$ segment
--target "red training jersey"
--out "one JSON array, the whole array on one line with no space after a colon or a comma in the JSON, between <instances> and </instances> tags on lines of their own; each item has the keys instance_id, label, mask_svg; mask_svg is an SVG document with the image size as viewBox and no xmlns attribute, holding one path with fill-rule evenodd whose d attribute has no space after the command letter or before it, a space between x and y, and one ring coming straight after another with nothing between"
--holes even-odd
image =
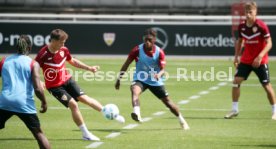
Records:
<instances>
[{"instance_id":1,"label":"red training jersey","mask_svg":"<svg viewBox=\"0 0 276 149\"><path fill-rule=\"evenodd\" d=\"M137 47L134 47L131 51L128 56L128 59L133 60L135 60L137 62L139 59L139 46L135 46ZM159 65L162 70L164 68L166 63L165 58L165 54L163 50L162 49L158 50L160 51L159 56ZM152 57L153 57L153 56L156 50L154 45L153 47L154 47L152 51L146 51L144 48L144 52L145 52L147 56Z\"/></svg>"},{"instance_id":2,"label":"red training jersey","mask_svg":"<svg viewBox=\"0 0 276 149\"><path fill-rule=\"evenodd\" d=\"M239 34L239 38L242 38L244 41L244 49L243 53L241 57L241 62L247 64L251 65L252 64L254 60L264 48L266 46L266 42L265 40L270 37L270 32L266 24L262 21L258 19L257 18L255 22L251 27L247 27L246 23L245 21L239 25L239 30L238 28ZM267 64L268 62L268 52L263 58L261 62L261 64Z\"/></svg>"},{"instance_id":3,"label":"red training jersey","mask_svg":"<svg viewBox=\"0 0 276 149\"><path fill-rule=\"evenodd\" d=\"M40 65L41 69L42 67L45 83L47 89L54 87L57 87L62 85L68 80L72 77L71 76L66 69L65 62L66 61L68 61L72 59L72 57L68 49L69 48L63 47L55 53L51 53L49 50L47 45L40 50L35 59Z\"/></svg>"}]
</instances>

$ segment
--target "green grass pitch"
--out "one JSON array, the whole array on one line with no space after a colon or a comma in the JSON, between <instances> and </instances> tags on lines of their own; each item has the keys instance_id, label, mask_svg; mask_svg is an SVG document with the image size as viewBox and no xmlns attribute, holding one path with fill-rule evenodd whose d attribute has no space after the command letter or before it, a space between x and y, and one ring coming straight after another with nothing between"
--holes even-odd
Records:
<instances>
[{"instance_id":1,"label":"green grass pitch","mask_svg":"<svg viewBox=\"0 0 276 149\"><path fill-rule=\"evenodd\" d=\"M205 73L213 70L216 75L221 72L227 74L226 78L230 77L234 74L233 65L231 60L189 59L174 59L168 58L166 69L170 77L166 82L166 88L170 94L170 98L176 103L189 124L191 129L188 131L181 130L177 118L153 95L148 91L144 92L140 97L142 117L148 117L153 119L143 123L132 129L122 129L129 124L138 124L129 117L132 111L129 86L131 82L127 81L122 82L120 91L114 90L114 81L107 80L99 81L99 75L96 80L88 76L89 80L83 80L83 71L75 69L79 72L78 77L74 77L78 82L82 89L90 96L100 101L102 104L115 103L120 109L121 114L126 118L126 124L120 124L115 121L106 120L101 114L81 103L79 105L87 126L89 130L99 137L103 143L96 148L103 149L169 149L204 149L208 148L215 149L238 149L243 148L247 149L276 148L276 121L271 121L271 107L268 102L266 95L254 73L251 74L248 81L244 82L241 88L241 96L239 106L240 110L240 114L236 119L226 120L222 117L231 109L231 81L214 79L215 80L196 80ZM50 142L53 149L80 149L85 148L94 142L81 140L81 133L72 120L70 110L64 107L46 91L48 106L48 111L44 114L38 114L41 122L42 128ZM14 116L6 124L6 128L0 131L0 149L33 149L39 147L33 137L22 122L18 118ZM110 59L106 58L101 58L89 59L80 59L90 65L101 65L101 72L113 71L118 72L125 59L119 58ZM272 60L270 63L270 75L272 85L276 86L276 61ZM177 80L177 68L185 69L188 77L184 79ZM116 131L121 134L114 138L106 138L106 136ZM156 116L152 114L162 111L166 113L162 115ZM37 109L41 103L36 99ZM184 100L187 104L177 104ZM205 75L210 78L210 73ZM195 76L193 79L191 75Z\"/></svg>"}]
</instances>

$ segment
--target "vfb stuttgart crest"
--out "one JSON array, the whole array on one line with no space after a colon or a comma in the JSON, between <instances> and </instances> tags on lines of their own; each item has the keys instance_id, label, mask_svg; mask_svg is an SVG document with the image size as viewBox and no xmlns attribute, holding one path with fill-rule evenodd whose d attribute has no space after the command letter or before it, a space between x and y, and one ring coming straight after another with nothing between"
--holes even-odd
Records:
<instances>
[{"instance_id":1,"label":"vfb stuttgart crest","mask_svg":"<svg viewBox=\"0 0 276 149\"><path fill-rule=\"evenodd\" d=\"M258 29L255 25L252 29L253 33L256 33Z\"/></svg>"},{"instance_id":2,"label":"vfb stuttgart crest","mask_svg":"<svg viewBox=\"0 0 276 149\"><path fill-rule=\"evenodd\" d=\"M116 34L114 33L105 33L103 34L104 42L109 46L110 46L114 43L116 36Z\"/></svg>"},{"instance_id":3,"label":"vfb stuttgart crest","mask_svg":"<svg viewBox=\"0 0 276 149\"><path fill-rule=\"evenodd\" d=\"M62 58L64 57L64 51L60 51L60 53L59 53Z\"/></svg>"}]
</instances>

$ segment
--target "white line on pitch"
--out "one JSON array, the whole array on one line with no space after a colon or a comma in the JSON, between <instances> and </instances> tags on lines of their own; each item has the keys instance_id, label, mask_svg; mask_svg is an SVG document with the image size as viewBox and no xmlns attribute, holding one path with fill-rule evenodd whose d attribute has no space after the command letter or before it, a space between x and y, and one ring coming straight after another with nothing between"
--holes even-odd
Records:
<instances>
[{"instance_id":1,"label":"white line on pitch","mask_svg":"<svg viewBox=\"0 0 276 149\"><path fill-rule=\"evenodd\" d=\"M209 93L209 91L202 91L198 93L200 94L198 95L204 95Z\"/></svg>"},{"instance_id":2,"label":"white line on pitch","mask_svg":"<svg viewBox=\"0 0 276 149\"><path fill-rule=\"evenodd\" d=\"M191 101L187 100L181 100L181 101L177 103L179 104L187 104Z\"/></svg>"},{"instance_id":3,"label":"white line on pitch","mask_svg":"<svg viewBox=\"0 0 276 149\"><path fill-rule=\"evenodd\" d=\"M104 138L113 138L118 136L122 133L118 132L115 132L111 133Z\"/></svg>"},{"instance_id":4,"label":"white line on pitch","mask_svg":"<svg viewBox=\"0 0 276 149\"><path fill-rule=\"evenodd\" d=\"M197 99L201 96L197 95L192 95L194 96L189 97L189 99Z\"/></svg>"},{"instance_id":5,"label":"white line on pitch","mask_svg":"<svg viewBox=\"0 0 276 149\"><path fill-rule=\"evenodd\" d=\"M96 148L104 143L105 142L94 142L89 145L85 147L87 148Z\"/></svg>"},{"instance_id":6,"label":"white line on pitch","mask_svg":"<svg viewBox=\"0 0 276 149\"><path fill-rule=\"evenodd\" d=\"M259 87L263 85L260 84L252 84L248 83L244 83L240 86L253 87ZM227 86L232 86L230 87L234 86L231 84L227 84Z\"/></svg>"},{"instance_id":7,"label":"white line on pitch","mask_svg":"<svg viewBox=\"0 0 276 149\"><path fill-rule=\"evenodd\" d=\"M165 111L160 111L152 114L155 116L160 116L166 113Z\"/></svg>"},{"instance_id":8,"label":"white line on pitch","mask_svg":"<svg viewBox=\"0 0 276 149\"><path fill-rule=\"evenodd\" d=\"M189 111L229 111L229 109L208 109L194 108L189 108L191 109L185 108L186 109L181 108L180 110Z\"/></svg>"},{"instance_id":9,"label":"white line on pitch","mask_svg":"<svg viewBox=\"0 0 276 149\"><path fill-rule=\"evenodd\" d=\"M220 88L217 86L212 86L214 87L210 87L209 90L216 90Z\"/></svg>"},{"instance_id":10,"label":"white line on pitch","mask_svg":"<svg viewBox=\"0 0 276 149\"><path fill-rule=\"evenodd\" d=\"M149 117L145 117L147 118L143 118L142 121L145 122L149 121L153 118Z\"/></svg>"},{"instance_id":11,"label":"white line on pitch","mask_svg":"<svg viewBox=\"0 0 276 149\"><path fill-rule=\"evenodd\" d=\"M124 127L122 128L125 129L131 129L138 126L138 124L130 124Z\"/></svg>"},{"instance_id":12,"label":"white line on pitch","mask_svg":"<svg viewBox=\"0 0 276 149\"><path fill-rule=\"evenodd\" d=\"M59 106L54 106L56 107L48 107L48 109L57 110L69 110L67 108ZM79 109L86 110L92 110L92 108L84 107L79 107Z\"/></svg>"},{"instance_id":13,"label":"white line on pitch","mask_svg":"<svg viewBox=\"0 0 276 149\"><path fill-rule=\"evenodd\" d=\"M227 85L227 82L222 82L218 83L218 86L223 86Z\"/></svg>"}]
</instances>

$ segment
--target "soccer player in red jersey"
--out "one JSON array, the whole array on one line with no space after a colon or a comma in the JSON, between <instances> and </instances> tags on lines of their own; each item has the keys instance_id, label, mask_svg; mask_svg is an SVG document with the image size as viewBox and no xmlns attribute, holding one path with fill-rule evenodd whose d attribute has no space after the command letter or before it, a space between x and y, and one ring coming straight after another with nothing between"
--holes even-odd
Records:
<instances>
[{"instance_id":1,"label":"soccer player in red jersey","mask_svg":"<svg viewBox=\"0 0 276 149\"><path fill-rule=\"evenodd\" d=\"M136 62L136 70L134 74L134 78L131 87L132 99L133 113L131 113L132 119L138 122L142 122L142 120L140 112L140 108L139 95L147 89L148 89L167 106L170 110L179 120L181 126L184 130L188 130L189 126L181 114L177 106L173 102L173 101L169 99L169 96L165 88L162 77L165 71L164 70L166 62L165 59L165 55L162 49L155 45L156 37L156 32L152 29L147 29L144 34L144 43L137 46L130 52L128 57L122 67L120 71L120 75L116 82L115 87L118 90L120 87L120 80L131 63L135 60Z\"/></svg>"},{"instance_id":2,"label":"soccer player in red jersey","mask_svg":"<svg viewBox=\"0 0 276 149\"><path fill-rule=\"evenodd\" d=\"M95 72L99 69L99 66L89 66L78 60L72 57L67 47L64 46L65 43L69 35L64 31L60 29L56 29L51 32L50 37L50 43L42 48L37 55L35 59L40 65L43 70L45 85L49 92L60 102L66 107L68 107L71 111L73 120L83 133L83 140L92 140L96 141L101 140L97 137L89 132L85 124L81 113L78 106L77 101L79 101L87 105L100 112L103 108L102 104L96 100L86 95L80 88L76 82L72 79L71 75L67 72L65 62L69 62L72 66L83 69L88 71ZM114 119L118 121L124 123L124 118L120 115Z\"/></svg>"},{"instance_id":3,"label":"soccer player in red jersey","mask_svg":"<svg viewBox=\"0 0 276 149\"><path fill-rule=\"evenodd\" d=\"M274 91L270 82L268 64L268 53L272 47L272 41L269 30L267 26L263 21L256 18L257 12L257 4L254 2L249 2L245 4L245 10L246 20L239 25L239 37L236 44L234 64L237 69L233 83L232 94L232 110L224 117L227 119L231 119L239 114L238 106L238 102L240 95L240 85L245 79L246 81L252 70L258 76L259 80L266 92L270 103L272 107L272 120L276 120L276 100ZM244 51L241 53L242 46L244 46ZM241 55L240 62L239 59L240 54Z\"/></svg>"}]
</instances>

